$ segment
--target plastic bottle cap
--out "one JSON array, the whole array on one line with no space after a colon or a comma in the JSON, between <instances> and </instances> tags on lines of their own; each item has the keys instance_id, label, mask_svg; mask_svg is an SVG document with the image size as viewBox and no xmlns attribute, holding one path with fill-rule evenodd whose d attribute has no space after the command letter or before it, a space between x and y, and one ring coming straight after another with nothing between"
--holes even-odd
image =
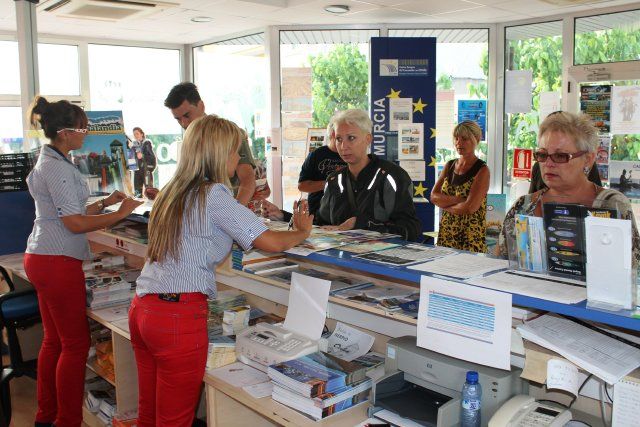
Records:
<instances>
[{"instance_id":1,"label":"plastic bottle cap","mask_svg":"<svg viewBox=\"0 0 640 427\"><path fill-rule=\"evenodd\" d=\"M469 383L473 384L478 383L478 381L479 375L478 377L478 372L474 371L468 371L466 374L466 382Z\"/></svg>"}]
</instances>

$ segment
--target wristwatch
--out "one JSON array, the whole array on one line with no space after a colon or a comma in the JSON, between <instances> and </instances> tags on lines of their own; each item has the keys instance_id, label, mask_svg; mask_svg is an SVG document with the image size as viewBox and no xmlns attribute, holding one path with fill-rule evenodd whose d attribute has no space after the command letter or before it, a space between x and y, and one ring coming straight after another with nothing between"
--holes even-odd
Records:
<instances>
[{"instance_id":1,"label":"wristwatch","mask_svg":"<svg viewBox=\"0 0 640 427\"><path fill-rule=\"evenodd\" d=\"M97 204L99 212L100 211L102 211L105 207L104 198L99 200L98 200Z\"/></svg>"}]
</instances>

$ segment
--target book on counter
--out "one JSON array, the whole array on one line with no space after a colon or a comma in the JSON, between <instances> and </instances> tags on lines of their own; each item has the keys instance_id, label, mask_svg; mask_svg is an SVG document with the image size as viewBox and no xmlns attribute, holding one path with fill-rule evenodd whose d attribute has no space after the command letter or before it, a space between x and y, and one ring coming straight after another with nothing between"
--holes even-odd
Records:
<instances>
[{"instance_id":1,"label":"book on counter","mask_svg":"<svg viewBox=\"0 0 640 427\"><path fill-rule=\"evenodd\" d=\"M290 270L298 268L298 264L294 262L290 261L286 259L278 259L274 260L252 264L244 265L244 271L255 274L259 275L263 275L272 272L282 270Z\"/></svg>"},{"instance_id":2,"label":"book on counter","mask_svg":"<svg viewBox=\"0 0 640 427\"><path fill-rule=\"evenodd\" d=\"M269 366L267 372L272 381L297 393L302 396L311 398L336 391L366 379L367 366L353 361L349 362L322 352L316 352L306 356Z\"/></svg>"}]
</instances>

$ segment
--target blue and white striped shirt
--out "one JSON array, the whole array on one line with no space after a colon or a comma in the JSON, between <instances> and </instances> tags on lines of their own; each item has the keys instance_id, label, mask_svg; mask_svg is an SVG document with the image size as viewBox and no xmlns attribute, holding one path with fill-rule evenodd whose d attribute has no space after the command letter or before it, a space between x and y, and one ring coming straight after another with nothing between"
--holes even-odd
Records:
<instances>
[{"instance_id":1,"label":"blue and white striped shirt","mask_svg":"<svg viewBox=\"0 0 640 427\"><path fill-rule=\"evenodd\" d=\"M245 251L251 247L254 240L267 230L262 220L251 211L234 199L231 190L222 184L213 184L207 193L205 216L202 222L197 202L191 212L185 212L182 219L182 231L179 244L179 254L176 259L168 257L162 262L146 262L137 282L137 295L142 296L147 294L168 293L183 293L200 292L212 298L216 297L215 268L229 253L234 239Z\"/></svg>"},{"instance_id":2,"label":"blue and white striped shirt","mask_svg":"<svg viewBox=\"0 0 640 427\"><path fill-rule=\"evenodd\" d=\"M36 216L32 232L28 239L26 253L46 255L63 255L82 260L91 258L88 241L84 233L74 234L66 228L60 218L78 214L82 215L86 214L86 203L90 193L85 179L75 166L59 152L47 145L43 145L37 163L27 178L29 190L35 202Z\"/></svg>"}]
</instances>

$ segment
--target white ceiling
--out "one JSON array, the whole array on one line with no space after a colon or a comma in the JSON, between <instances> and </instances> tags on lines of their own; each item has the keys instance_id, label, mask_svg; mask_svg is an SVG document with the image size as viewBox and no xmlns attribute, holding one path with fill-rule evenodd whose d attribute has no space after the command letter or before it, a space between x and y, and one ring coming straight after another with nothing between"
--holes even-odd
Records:
<instances>
[{"instance_id":1,"label":"white ceiling","mask_svg":"<svg viewBox=\"0 0 640 427\"><path fill-rule=\"evenodd\" d=\"M114 39L135 41L189 44L272 25L327 24L375 24L496 23L583 11L611 6L634 4L640 7L636 0L406 0L165 0L179 5L141 18L131 18L115 22L64 18L39 10L37 14L39 33L98 39ZM16 31L14 0L0 0L0 30ZM325 12L322 8L331 4L342 4L350 6L350 12L343 15L336 15ZM196 16L208 16L214 18L212 23L194 23L189 20Z\"/></svg>"}]
</instances>

